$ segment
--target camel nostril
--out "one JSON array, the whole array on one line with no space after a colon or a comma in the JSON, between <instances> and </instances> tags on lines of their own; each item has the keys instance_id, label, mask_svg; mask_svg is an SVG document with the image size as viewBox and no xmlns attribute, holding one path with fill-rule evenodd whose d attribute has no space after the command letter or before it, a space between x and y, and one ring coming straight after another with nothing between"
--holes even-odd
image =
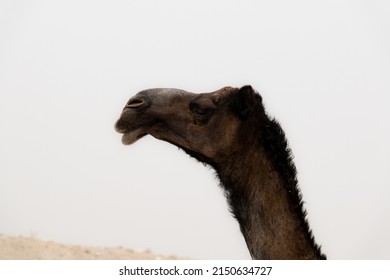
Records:
<instances>
[{"instance_id":1,"label":"camel nostril","mask_svg":"<svg viewBox=\"0 0 390 280\"><path fill-rule=\"evenodd\" d=\"M126 108L138 108L143 106L146 105L145 101L139 98L134 98L129 101L125 107Z\"/></svg>"}]
</instances>

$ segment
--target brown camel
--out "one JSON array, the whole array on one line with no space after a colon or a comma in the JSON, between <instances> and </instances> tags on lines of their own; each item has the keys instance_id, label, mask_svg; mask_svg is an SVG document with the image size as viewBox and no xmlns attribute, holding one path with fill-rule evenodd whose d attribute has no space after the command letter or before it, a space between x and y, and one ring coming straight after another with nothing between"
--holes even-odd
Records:
<instances>
[{"instance_id":1,"label":"brown camel","mask_svg":"<svg viewBox=\"0 0 390 280\"><path fill-rule=\"evenodd\" d=\"M277 121L268 117L264 109L261 96L250 86L239 88L226 87L211 93L196 94L177 89L151 89L142 91L129 100L115 126L117 131L123 134L122 142L127 145L131 144L148 134L177 146L196 159L213 167L216 171L226 194L233 215L237 219L251 255L253 259L327 259L315 242L307 221L300 192L297 185L296 170L284 133Z\"/></svg>"}]
</instances>

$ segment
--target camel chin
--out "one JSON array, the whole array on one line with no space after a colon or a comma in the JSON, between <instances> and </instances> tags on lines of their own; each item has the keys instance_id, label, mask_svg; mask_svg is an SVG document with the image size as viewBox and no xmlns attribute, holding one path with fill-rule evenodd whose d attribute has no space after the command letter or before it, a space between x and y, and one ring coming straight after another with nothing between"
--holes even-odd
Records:
<instances>
[{"instance_id":1,"label":"camel chin","mask_svg":"<svg viewBox=\"0 0 390 280\"><path fill-rule=\"evenodd\" d=\"M134 143L138 140L145 136L146 134L142 132L142 129L136 129L136 130L124 133L122 137L122 143L125 145L130 145Z\"/></svg>"}]
</instances>

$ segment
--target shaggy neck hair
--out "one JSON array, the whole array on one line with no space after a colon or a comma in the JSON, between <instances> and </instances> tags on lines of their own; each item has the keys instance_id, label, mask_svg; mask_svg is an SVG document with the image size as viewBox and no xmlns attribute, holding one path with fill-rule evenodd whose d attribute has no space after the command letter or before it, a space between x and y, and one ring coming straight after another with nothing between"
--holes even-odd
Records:
<instances>
[{"instance_id":1,"label":"shaggy neck hair","mask_svg":"<svg viewBox=\"0 0 390 280\"><path fill-rule=\"evenodd\" d=\"M292 225L292 229L286 229L285 235L280 236L285 239L286 245L293 247L295 252L306 251L314 252L313 256L308 254L305 258L326 259L320 248L315 242L312 232L309 227L306 217L307 213L303 206L302 196L298 187L296 167L293 162L293 157L282 128L275 119L270 119L265 112L260 95L254 92L252 99L252 108L244 118L239 144L242 148L230 156L225 163L215 167L233 214L238 221L249 248L253 248L251 252L252 257L265 259L274 258L270 246L273 242L272 238L278 239L278 232L282 232L284 226ZM285 217L276 215L281 212L280 207L284 209ZM288 234L297 235L297 241L293 238ZM285 197L284 201L279 201L279 197ZM260 236L254 236L256 232L261 232ZM287 256L287 258L294 258L294 256ZM276 253L280 255L280 250Z\"/></svg>"},{"instance_id":2,"label":"shaggy neck hair","mask_svg":"<svg viewBox=\"0 0 390 280\"><path fill-rule=\"evenodd\" d=\"M270 119L265 112L260 95L254 92L250 99L251 107L245 106L234 96L230 100L229 106L232 111L239 113L242 123L238 144L241 147L221 163L217 163L197 153L183 149L189 154L204 163L211 165L216 171L226 195L232 213L239 223L241 231L247 243L252 259L273 259L284 254L286 259L304 258L311 259L326 259L320 248L316 243L306 217L307 213L303 206L302 196L299 189L293 157L282 128L275 119Z\"/></svg>"}]
</instances>

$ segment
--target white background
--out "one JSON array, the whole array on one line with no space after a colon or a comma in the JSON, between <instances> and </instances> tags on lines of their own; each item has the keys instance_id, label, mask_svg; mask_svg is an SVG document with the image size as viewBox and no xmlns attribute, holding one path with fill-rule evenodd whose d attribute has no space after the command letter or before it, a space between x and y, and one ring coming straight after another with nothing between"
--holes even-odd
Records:
<instances>
[{"instance_id":1,"label":"white background","mask_svg":"<svg viewBox=\"0 0 390 280\"><path fill-rule=\"evenodd\" d=\"M268 112L279 120L285 130L294 154L309 220L317 240L330 259L390 259L390 146L390 38L390 6L387 1L142 1L4 1L0 1L0 234L31 236L46 240L83 245L117 246L202 259L248 259L249 255L237 224L228 211L225 199L213 172L169 144L147 137L132 146L123 146L113 127L127 99L142 89L154 87L174 87L196 92L209 92L228 85L238 87L249 83L261 93Z\"/></svg>"}]
</instances>

